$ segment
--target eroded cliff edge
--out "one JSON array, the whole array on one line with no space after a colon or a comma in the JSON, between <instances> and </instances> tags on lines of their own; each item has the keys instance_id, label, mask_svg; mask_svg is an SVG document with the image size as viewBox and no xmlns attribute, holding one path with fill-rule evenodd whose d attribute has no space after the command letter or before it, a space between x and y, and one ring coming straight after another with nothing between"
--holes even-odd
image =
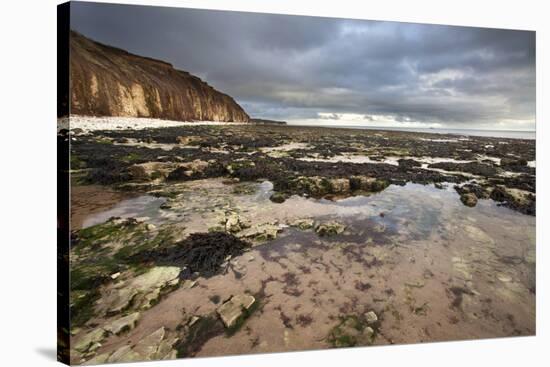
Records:
<instances>
[{"instance_id":1,"label":"eroded cliff edge","mask_svg":"<svg viewBox=\"0 0 550 367\"><path fill-rule=\"evenodd\" d=\"M131 54L123 50L98 43L72 30L70 36L70 76L71 98L70 113L79 115L104 116L144 117L183 121L208 121L249 122L249 117L242 107L231 97L218 91L199 78L187 72L175 69L171 64L158 60Z\"/></svg>"}]
</instances>

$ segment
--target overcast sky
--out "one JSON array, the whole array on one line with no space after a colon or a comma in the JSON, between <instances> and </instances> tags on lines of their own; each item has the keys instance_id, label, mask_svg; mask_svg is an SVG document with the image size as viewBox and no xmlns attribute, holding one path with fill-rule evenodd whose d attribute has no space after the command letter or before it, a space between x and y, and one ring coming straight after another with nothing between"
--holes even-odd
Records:
<instances>
[{"instance_id":1,"label":"overcast sky","mask_svg":"<svg viewBox=\"0 0 550 367\"><path fill-rule=\"evenodd\" d=\"M72 2L71 27L94 40L125 49L130 52L163 60L200 77L219 90L234 97L251 116L301 123L389 126L535 130L535 32L373 21L171 8Z\"/></svg>"}]
</instances>

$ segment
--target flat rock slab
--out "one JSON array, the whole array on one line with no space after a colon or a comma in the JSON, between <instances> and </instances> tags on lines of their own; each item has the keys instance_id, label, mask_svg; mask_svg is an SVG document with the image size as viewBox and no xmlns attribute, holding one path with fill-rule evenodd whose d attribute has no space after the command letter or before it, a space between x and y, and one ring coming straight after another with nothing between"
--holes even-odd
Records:
<instances>
[{"instance_id":1,"label":"flat rock slab","mask_svg":"<svg viewBox=\"0 0 550 367\"><path fill-rule=\"evenodd\" d=\"M136 325L140 317L140 312L135 312L131 314L118 319L109 324L103 327L105 330L111 333L118 335L126 331L133 329Z\"/></svg>"},{"instance_id":2,"label":"flat rock slab","mask_svg":"<svg viewBox=\"0 0 550 367\"><path fill-rule=\"evenodd\" d=\"M129 345L124 345L112 353L107 353L101 354L87 361L84 365L90 365L104 363L119 363L140 361L149 360L172 359L176 358L176 351L172 348L177 341L177 337L169 337L165 328L161 327L141 340L133 346Z\"/></svg>"},{"instance_id":3,"label":"flat rock slab","mask_svg":"<svg viewBox=\"0 0 550 367\"><path fill-rule=\"evenodd\" d=\"M220 306L217 310L217 312L226 327L229 328L235 325L238 319L242 316L245 311L250 309L255 302L256 301L254 297L250 295L236 295L226 302Z\"/></svg>"},{"instance_id":4,"label":"flat rock slab","mask_svg":"<svg viewBox=\"0 0 550 367\"><path fill-rule=\"evenodd\" d=\"M114 315L130 307L132 303L136 309L148 309L159 297L162 289L169 286L176 286L179 282L179 276L181 269L178 267L154 267L147 272L127 281L118 284L107 293L98 303L98 311Z\"/></svg>"},{"instance_id":5,"label":"flat rock slab","mask_svg":"<svg viewBox=\"0 0 550 367\"><path fill-rule=\"evenodd\" d=\"M86 334L82 337L79 340L75 345L74 349L78 351L83 353L89 350L92 345L100 342L106 337L107 333L103 328L97 328Z\"/></svg>"},{"instance_id":6,"label":"flat rock slab","mask_svg":"<svg viewBox=\"0 0 550 367\"><path fill-rule=\"evenodd\" d=\"M301 230L305 230L313 228L314 224L314 220L309 218L305 218L301 219L297 219L289 223L290 226L293 227L299 228Z\"/></svg>"},{"instance_id":7,"label":"flat rock slab","mask_svg":"<svg viewBox=\"0 0 550 367\"><path fill-rule=\"evenodd\" d=\"M346 228L347 227L343 224L335 221L330 221L330 222L319 224L315 229L316 233L321 236L327 236L338 235L344 232Z\"/></svg>"}]
</instances>

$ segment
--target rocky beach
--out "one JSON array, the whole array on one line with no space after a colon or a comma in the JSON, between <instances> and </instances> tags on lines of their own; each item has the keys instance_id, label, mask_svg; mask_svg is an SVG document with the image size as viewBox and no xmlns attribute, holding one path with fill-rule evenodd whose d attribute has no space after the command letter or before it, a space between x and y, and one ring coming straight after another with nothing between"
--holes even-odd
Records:
<instances>
[{"instance_id":1,"label":"rocky beach","mask_svg":"<svg viewBox=\"0 0 550 367\"><path fill-rule=\"evenodd\" d=\"M391 131L288 126L277 124L180 124L176 122L145 124L136 129L125 118L75 116L59 136L70 144L72 230L70 255L71 363L82 364L225 355L529 335L535 334L535 172L535 140Z\"/></svg>"},{"instance_id":2,"label":"rocky beach","mask_svg":"<svg viewBox=\"0 0 550 367\"><path fill-rule=\"evenodd\" d=\"M536 335L536 249L535 32L251 13L79 3L67 5L67 22L59 37L58 96L58 360L77 365L389 345Z\"/></svg>"}]
</instances>

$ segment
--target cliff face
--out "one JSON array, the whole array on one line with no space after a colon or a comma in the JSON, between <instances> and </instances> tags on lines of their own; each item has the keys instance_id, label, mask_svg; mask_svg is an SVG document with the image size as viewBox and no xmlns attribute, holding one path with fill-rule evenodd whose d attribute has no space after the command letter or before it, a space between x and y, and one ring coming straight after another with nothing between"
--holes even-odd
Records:
<instances>
[{"instance_id":1,"label":"cliff face","mask_svg":"<svg viewBox=\"0 0 550 367\"><path fill-rule=\"evenodd\" d=\"M70 114L75 114L95 116L111 116L144 117L184 121L212 121L249 122L249 116L231 97L216 90L200 79L184 71L174 69L171 64L158 60L134 55L122 50L95 42L71 30L70 39L70 76L71 98Z\"/></svg>"}]
</instances>

